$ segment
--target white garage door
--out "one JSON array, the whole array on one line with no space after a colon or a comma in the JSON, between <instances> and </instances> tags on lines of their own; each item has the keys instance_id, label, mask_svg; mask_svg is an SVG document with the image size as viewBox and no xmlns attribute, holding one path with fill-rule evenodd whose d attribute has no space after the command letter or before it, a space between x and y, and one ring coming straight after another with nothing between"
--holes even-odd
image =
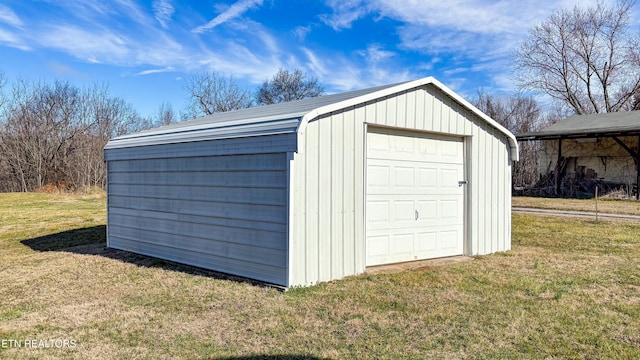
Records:
<instances>
[{"instance_id":1,"label":"white garage door","mask_svg":"<svg viewBox=\"0 0 640 360\"><path fill-rule=\"evenodd\" d=\"M457 255L463 255L464 227L464 185L459 182L464 180L464 156L462 139L429 135L410 135L386 130L370 129L367 135L367 151L366 236L367 266Z\"/></svg>"}]
</instances>

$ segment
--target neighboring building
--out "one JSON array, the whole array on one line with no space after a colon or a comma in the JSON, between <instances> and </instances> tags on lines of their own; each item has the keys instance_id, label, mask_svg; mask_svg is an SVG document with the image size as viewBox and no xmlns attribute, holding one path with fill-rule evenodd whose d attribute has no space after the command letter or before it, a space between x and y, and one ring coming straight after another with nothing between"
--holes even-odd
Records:
<instances>
[{"instance_id":1,"label":"neighboring building","mask_svg":"<svg viewBox=\"0 0 640 360\"><path fill-rule=\"evenodd\" d=\"M521 134L517 135L518 141L527 141L542 140L539 158L539 171L541 179L550 178L556 195L572 195L571 192L593 194L595 185L612 189L622 188L637 195L636 189L640 174L637 164L640 159L638 152L640 141L640 111L610 113L572 116L540 131Z\"/></svg>"},{"instance_id":2,"label":"neighboring building","mask_svg":"<svg viewBox=\"0 0 640 360\"><path fill-rule=\"evenodd\" d=\"M481 255L511 249L511 163L519 157L515 136L433 78L426 78L409 82L218 114L115 138L104 148L108 171L107 246L286 286L304 286L364 272L367 266L457 255Z\"/></svg>"}]
</instances>

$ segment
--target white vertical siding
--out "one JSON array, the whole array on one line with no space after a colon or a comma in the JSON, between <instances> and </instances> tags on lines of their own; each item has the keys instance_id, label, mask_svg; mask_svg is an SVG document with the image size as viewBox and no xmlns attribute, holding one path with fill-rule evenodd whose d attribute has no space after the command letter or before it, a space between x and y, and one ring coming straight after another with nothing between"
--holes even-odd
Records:
<instances>
[{"instance_id":1,"label":"white vertical siding","mask_svg":"<svg viewBox=\"0 0 640 360\"><path fill-rule=\"evenodd\" d=\"M318 201L313 205L317 207L318 241L318 254L325 254L324 258L318 258L318 277L320 281L326 281L331 280L331 263L338 260L331 257L332 240L331 235L332 231L331 226L331 214L334 210L332 202L332 191L338 188L337 182L333 181L332 164L337 160L333 157L332 140L336 135L331 133L332 125L333 121L319 121L318 124L317 134L319 132L317 165L318 171ZM338 208L338 204L334 204Z\"/></svg>"},{"instance_id":2,"label":"white vertical siding","mask_svg":"<svg viewBox=\"0 0 640 360\"><path fill-rule=\"evenodd\" d=\"M336 259L331 261L331 266L327 273L330 277L332 274L342 274L344 260L342 254L344 251L344 245L337 241L331 243L331 259ZM344 182L333 182L330 194L330 207L336 206L344 210ZM331 211L330 217L331 239L339 239L343 237L343 219L344 215L335 211ZM330 177L335 178L344 179L344 158L340 156L331 161L331 168ZM332 134L337 133L344 133L344 114L336 114L336 121L332 121L330 131ZM331 135L331 147L333 151L340 154L344 153L345 142Z\"/></svg>"},{"instance_id":3,"label":"white vertical siding","mask_svg":"<svg viewBox=\"0 0 640 360\"><path fill-rule=\"evenodd\" d=\"M345 266L346 271L353 271L352 273L346 272L345 275L355 274L364 271L365 267L366 250L364 241L365 237L365 231L364 227L365 221L365 201L364 197L365 175L365 152L366 146L365 142L366 136L366 127L363 115L366 113L366 109L371 106L356 107L353 119L353 127L355 143L353 149L353 153L347 156L353 156L354 162L354 175L353 188L349 190L353 193L355 205L355 213L354 238L346 241L352 242L355 249L355 258L345 260L351 262L353 266Z\"/></svg>"},{"instance_id":4,"label":"white vertical siding","mask_svg":"<svg viewBox=\"0 0 640 360\"><path fill-rule=\"evenodd\" d=\"M304 255L306 262L304 270L307 278L317 279L316 282L320 280L319 267L319 231L319 174L321 170L318 165L319 161L319 137L320 133L317 129L313 131L306 130L306 143L307 147L306 157L305 176L300 179L305 182L302 187L303 191L302 195L305 199L305 228L306 232L304 238L305 251Z\"/></svg>"},{"instance_id":5,"label":"white vertical siding","mask_svg":"<svg viewBox=\"0 0 640 360\"><path fill-rule=\"evenodd\" d=\"M298 200L293 210L295 215L294 233L299 235L306 234L301 238L292 239L295 245L293 249L296 259L290 285L307 285L322 281L327 281L362 272L364 268L364 252L363 244L357 240L365 238L362 230L363 212L363 194L356 189L361 189L363 180L363 161L361 155L363 145L362 134L363 123L356 124L354 112L346 112L333 115L310 123L305 133L304 150L297 154L294 166L296 195L306 198L305 204Z\"/></svg>"},{"instance_id":6,"label":"white vertical siding","mask_svg":"<svg viewBox=\"0 0 640 360\"><path fill-rule=\"evenodd\" d=\"M286 286L288 260L287 255L287 153L120 160L108 161L108 243L110 247L126 250Z\"/></svg>"},{"instance_id":7,"label":"white vertical siding","mask_svg":"<svg viewBox=\"0 0 640 360\"><path fill-rule=\"evenodd\" d=\"M510 201L511 196L509 143L505 136L432 85L428 85L423 88L401 93L325 116L308 124L294 161L295 203L292 207L294 221L292 247L293 268L289 285L306 285L364 272L365 251L364 206L365 124L370 124L461 136L465 137L467 152L466 165L468 184L466 204L467 236L465 250L467 256L509 250L511 242Z\"/></svg>"}]
</instances>

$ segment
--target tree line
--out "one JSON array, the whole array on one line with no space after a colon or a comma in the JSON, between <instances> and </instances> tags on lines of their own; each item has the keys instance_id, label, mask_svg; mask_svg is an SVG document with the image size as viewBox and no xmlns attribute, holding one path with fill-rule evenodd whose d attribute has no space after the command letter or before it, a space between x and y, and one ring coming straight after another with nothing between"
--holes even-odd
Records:
<instances>
[{"instance_id":1,"label":"tree line","mask_svg":"<svg viewBox=\"0 0 640 360\"><path fill-rule=\"evenodd\" d=\"M92 186L105 187L105 167L102 160L102 148L111 137L146 128L145 122L131 106L122 99L111 95L105 85L96 85L82 90L64 81L57 81L50 83L22 79L15 81L7 90L8 80L2 75L3 90L0 106L0 191L32 191L40 188L46 184L55 184L73 189L86 188Z\"/></svg>"},{"instance_id":2,"label":"tree line","mask_svg":"<svg viewBox=\"0 0 640 360\"><path fill-rule=\"evenodd\" d=\"M155 114L146 118L139 115L133 107L122 98L110 94L107 85L95 85L83 90L64 81L49 83L21 79L10 84L0 72L0 191L32 191L51 183L74 191L105 186L106 173L101 151L111 137L177 121L260 105L277 103L322 95L325 91L316 78L297 69L291 72L281 68L271 79L266 80L254 91L244 87L231 75L209 72L193 74L186 79L184 86L187 104L178 117L169 103L162 103ZM631 11L635 3L631 0L619 0L613 4L601 1L591 6L576 6L572 9L562 9L533 27L513 56L513 78L522 92L512 96L498 96L480 91L472 103L515 134L536 130L570 115L633 110L640 110L640 31L631 23ZM513 183L517 186L533 185L538 179L537 166L538 142L521 143L520 160L513 167ZM534 94L544 94L553 101L543 108L534 98Z\"/></svg>"},{"instance_id":3,"label":"tree line","mask_svg":"<svg viewBox=\"0 0 640 360\"><path fill-rule=\"evenodd\" d=\"M103 149L110 138L121 135L179 121L178 117L170 104L163 101L154 115L143 117L125 100L110 93L107 85L94 85L87 88L80 88L65 81L57 80L51 83L22 79L10 83L4 74L0 73L0 192L22 192L38 190L47 185L60 190L84 191L93 187L105 188L106 182L106 170L103 158ZM181 115L182 120L256 105L261 105L320 95L325 91L315 78L310 77L298 70L291 72L282 69L270 80L266 80L253 97L251 91L241 87L239 82L231 76L211 72L192 75L185 85L188 102Z\"/></svg>"}]
</instances>

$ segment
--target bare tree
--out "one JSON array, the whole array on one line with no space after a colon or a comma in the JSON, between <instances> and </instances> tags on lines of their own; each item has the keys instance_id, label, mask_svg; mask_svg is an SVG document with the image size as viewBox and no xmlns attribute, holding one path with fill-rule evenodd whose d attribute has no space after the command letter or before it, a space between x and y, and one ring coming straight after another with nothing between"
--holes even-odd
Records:
<instances>
[{"instance_id":1,"label":"bare tree","mask_svg":"<svg viewBox=\"0 0 640 360\"><path fill-rule=\"evenodd\" d=\"M552 15L541 24L534 27L527 38L516 53L516 69L519 82L523 89L539 90L569 106L577 114L584 114L627 110L637 106L637 96L640 91L640 52L638 31L631 28L630 15L635 0L620 0L610 6L603 1L592 7L574 7L572 11L563 10Z\"/></svg>"},{"instance_id":2,"label":"bare tree","mask_svg":"<svg viewBox=\"0 0 640 360\"><path fill-rule=\"evenodd\" d=\"M74 152L68 155L69 163L74 165L67 169L66 178L79 189L83 190L92 187L106 187L106 170L103 158L103 149L110 138L134 131L142 130L151 126L138 114L132 106L121 98L110 95L107 85L103 84L99 85L95 84L90 88L84 90L81 109L82 113L80 127L83 131L77 134L74 140Z\"/></svg>"},{"instance_id":3,"label":"bare tree","mask_svg":"<svg viewBox=\"0 0 640 360\"><path fill-rule=\"evenodd\" d=\"M546 121L537 102L532 98L517 96L499 99L499 98L480 92L477 99L474 102L477 107L489 116L515 134L538 130L542 126L546 125ZM538 153L540 149L540 142L526 142L520 144L520 160L514 163L512 174L512 181L514 186L529 186L535 184L538 179Z\"/></svg>"},{"instance_id":4,"label":"bare tree","mask_svg":"<svg viewBox=\"0 0 640 360\"><path fill-rule=\"evenodd\" d=\"M10 95L6 97L6 105L0 109L0 191L32 191L48 184L63 185L68 189L85 189L92 186L105 187L106 175L102 154L104 146L111 137L140 129L144 124L135 110L122 99L110 96L106 86L97 86L84 90L74 87L67 82L57 81L51 84L26 80L20 80L14 83Z\"/></svg>"},{"instance_id":5,"label":"bare tree","mask_svg":"<svg viewBox=\"0 0 640 360\"><path fill-rule=\"evenodd\" d=\"M281 68L273 77L271 80L266 80L258 90L256 96L256 102L261 105L266 105L319 96L324 93L324 89L318 82L317 78L308 76L299 69L297 69L292 73Z\"/></svg>"},{"instance_id":6,"label":"bare tree","mask_svg":"<svg viewBox=\"0 0 640 360\"><path fill-rule=\"evenodd\" d=\"M156 123L160 125L168 125L177 121L177 117L175 113L171 104L167 102L162 102L157 110L156 117Z\"/></svg>"},{"instance_id":7,"label":"bare tree","mask_svg":"<svg viewBox=\"0 0 640 360\"><path fill-rule=\"evenodd\" d=\"M245 88L241 87L237 80L231 75L226 76L215 72L192 74L186 81L184 88L188 95L188 102L183 113L183 118L196 117L210 115L215 113L236 110L252 106L251 92Z\"/></svg>"},{"instance_id":8,"label":"bare tree","mask_svg":"<svg viewBox=\"0 0 640 360\"><path fill-rule=\"evenodd\" d=\"M80 91L68 83L57 81L52 85L41 83L34 83L23 80L16 83L13 89L13 97L5 124L2 142L2 149L8 156L7 160L13 170L20 177L20 190L25 191L41 187L46 183L61 181L64 172L66 156L73 150L72 141L76 133L81 130L75 126L78 118L78 106L80 99Z\"/></svg>"},{"instance_id":9,"label":"bare tree","mask_svg":"<svg viewBox=\"0 0 640 360\"><path fill-rule=\"evenodd\" d=\"M6 98L5 96L4 89L7 83L7 79L5 74L3 73L5 72L0 71L0 111L4 110L4 106L6 102Z\"/></svg>"}]
</instances>

